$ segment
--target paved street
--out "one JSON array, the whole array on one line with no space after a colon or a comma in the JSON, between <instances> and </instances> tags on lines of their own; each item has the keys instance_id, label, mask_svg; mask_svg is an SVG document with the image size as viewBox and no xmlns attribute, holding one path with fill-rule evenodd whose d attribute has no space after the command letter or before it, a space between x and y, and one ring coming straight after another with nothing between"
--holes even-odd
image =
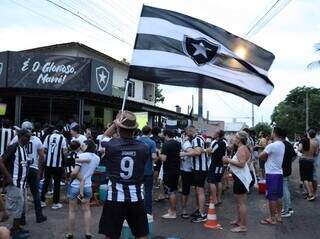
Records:
<instances>
[{"instance_id":1,"label":"paved street","mask_svg":"<svg viewBox=\"0 0 320 239\"><path fill-rule=\"evenodd\" d=\"M162 220L160 217L166 210L167 202L159 203L154 204L155 210L154 236L158 239L173 236L185 239L194 239L217 238L225 239L232 238L251 238L268 239L273 238L278 239L298 239L303 238L314 239L319 238L320 229L318 223L320 215L319 208L320 200L311 203L306 201L300 195L299 183L297 180L297 163L295 163L295 175L293 176L292 189L295 213L290 219L284 219L283 225L271 226L264 226L259 224L259 220L267 213L266 202L263 195L254 192L248 196L248 209L249 215L248 222L249 230L246 234L237 235L229 231L229 221L233 219L234 215L234 209L233 198L230 190L225 194L223 205L217 209L219 222L223 225L223 229L216 231L206 229L200 224L192 224L187 220L179 219L167 221ZM63 209L58 211L54 211L47 207L44 212L49 218L48 223L36 224L32 206L29 207L27 228L31 230L32 238L37 239L61 239L67 227L67 205ZM92 224L92 232L96 234L98 229L98 224L102 207L96 207L91 209L93 217ZM76 238L83 238L83 224L80 219L77 225L77 234ZM104 238L97 234L97 238ZM80 210L78 216L82 216Z\"/></svg>"}]
</instances>

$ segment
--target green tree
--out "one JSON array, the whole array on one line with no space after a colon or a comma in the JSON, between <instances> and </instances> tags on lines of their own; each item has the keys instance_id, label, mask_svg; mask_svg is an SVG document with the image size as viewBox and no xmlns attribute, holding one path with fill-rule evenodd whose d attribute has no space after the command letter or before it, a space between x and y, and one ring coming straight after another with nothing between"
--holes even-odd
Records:
<instances>
[{"instance_id":1,"label":"green tree","mask_svg":"<svg viewBox=\"0 0 320 239\"><path fill-rule=\"evenodd\" d=\"M261 132L265 132L265 133L270 135L271 133L272 129L270 125L270 124L263 122L259 122L261 123L256 124L254 128L255 131L258 135Z\"/></svg>"},{"instance_id":2,"label":"green tree","mask_svg":"<svg viewBox=\"0 0 320 239\"><path fill-rule=\"evenodd\" d=\"M161 89L159 88L159 84L156 84L155 89L155 103L161 102L162 103L164 102L165 98L162 93L163 89Z\"/></svg>"},{"instance_id":3,"label":"green tree","mask_svg":"<svg viewBox=\"0 0 320 239\"><path fill-rule=\"evenodd\" d=\"M310 63L307 65L307 69L312 70L316 70L320 68L320 60L315 60L317 61L314 61ZM320 43L316 43L314 46L315 51L318 53L320 53Z\"/></svg>"},{"instance_id":4,"label":"green tree","mask_svg":"<svg viewBox=\"0 0 320 239\"><path fill-rule=\"evenodd\" d=\"M290 91L285 100L279 103L275 108L271 117L273 123L283 128L287 129L289 137L294 137L295 133L302 134L306 131L306 96L308 93L309 107L309 126L316 129L320 129L320 89L311 87L298 87Z\"/></svg>"}]
</instances>

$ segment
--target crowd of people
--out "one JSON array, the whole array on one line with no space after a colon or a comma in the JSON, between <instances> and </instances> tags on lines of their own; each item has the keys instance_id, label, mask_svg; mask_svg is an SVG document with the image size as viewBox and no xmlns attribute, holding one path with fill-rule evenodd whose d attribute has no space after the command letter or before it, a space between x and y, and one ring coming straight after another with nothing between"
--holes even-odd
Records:
<instances>
[{"instance_id":1,"label":"crowd of people","mask_svg":"<svg viewBox=\"0 0 320 239\"><path fill-rule=\"evenodd\" d=\"M260 132L257 139L251 129L243 129L231 138L226 139L223 129L218 129L210 136L201 133L192 125L183 130L144 126L140 131L134 114L128 111L120 112L105 131L95 136L89 129L82 131L80 125L74 122L66 125L59 123L55 126L47 125L42 129L27 120L22 123L21 127L12 127L9 120L3 120L0 132L0 168L5 198L5 203L0 196L0 220L5 221L12 217L13 223L9 231L0 227L1 238L9 238L9 233L14 239L29 238L30 232L21 227L26 224L26 196L28 187L32 195L37 223L44 223L47 219L42 210L49 202L45 199L52 183L53 197L51 209L60 210L63 206L60 200L61 181L68 184L67 196L69 203L68 231L64 238L73 239L75 232L75 218L78 202L82 205L85 234L86 239L92 238L90 224L91 220L90 201L93 195L92 188L92 176L99 165L105 165L107 173L107 192L98 230L108 238L119 238L125 219L136 238L147 238L148 230L147 214L153 215L153 201L162 201L169 198L169 210L161 217L165 220L173 220L179 216L194 223L199 223L211 220L212 216L207 214L207 207L213 208L221 205L223 201L223 188L228 185L232 174L236 213L235 218L230 224L234 233L247 232L247 215L246 196L258 182L266 181L266 197L269 203L270 215L259 222L264 225L273 225L282 222L282 218L291 216L294 212L291 202L289 179L292 171L292 162L299 156L300 173L301 181L305 190L305 199L311 202L317 198L317 173L319 146L316 136L316 131L312 129L294 145L287 140L286 130L276 126L269 137L266 132ZM191 188L195 188L194 213L189 211ZM181 212L177 211L177 203L181 203ZM155 187L159 193L155 197Z\"/></svg>"}]
</instances>

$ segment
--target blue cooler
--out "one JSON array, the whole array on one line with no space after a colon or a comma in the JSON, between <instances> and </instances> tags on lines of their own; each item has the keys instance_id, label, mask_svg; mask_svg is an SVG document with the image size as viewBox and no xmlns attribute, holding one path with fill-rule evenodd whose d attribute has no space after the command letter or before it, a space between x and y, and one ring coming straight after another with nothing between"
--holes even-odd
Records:
<instances>
[{"instance_id":1,"label":"blue cooler","mask_svg":"<svg viewBox=\"0 0 320 239\"><path fill-rule=\"evenodd\" d=\"M135 239L135 238L132 234L130 229L126 221L125 221L123 225L121 236L121 239ZM148 214L147 215L148 219L149 233L148 238L151 239L153 234L153 216Z\"/></svg>"},{"instance_id":2,"label":"blue cooler","mask_svg":"<svg viewBox=\"0 0 320 239\"><path fill-rule=\"evenodd\" d=\"M107 193L107 184L103 184L99 186L99 200L103 202L105 202Z\"/></svg>"},{"instance_id":3,"label":"blue cooler","mask_svg":"<svg viewBox=\"0 0 320 239\"><path fill-rule=\"evenodd\" d=\"M104 166L98 166L96 169L96 171L103 173L107 172L106 171L106 167Z\"/></svg>"}]
</instances>

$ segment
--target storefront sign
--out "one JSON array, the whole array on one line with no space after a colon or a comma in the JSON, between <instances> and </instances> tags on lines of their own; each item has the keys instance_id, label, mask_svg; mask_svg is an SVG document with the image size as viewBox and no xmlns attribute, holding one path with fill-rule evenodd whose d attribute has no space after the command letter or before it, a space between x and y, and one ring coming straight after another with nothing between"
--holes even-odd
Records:
<instances>
[{"instance_id":1,"label":"storefront sign","mask_svg":"<svg viewBox=\"0 0 320 239\"><path fill-rule=\"evenodd\" d=\"M96 60L92 60L91 67L91 92L107 95L112 95L113 73L113 69L111 65L107 65L104 63Z\"/></svg>"},{"instance_id":2,"label":"storefront sign","mask_svg":"<svg viewBox=\"0 0 320 239\"><path fill-rule=\"evenodd\" d=\"M7 66L7 52L1 52L0 55L0 87L5 87L6 85Z\"/></svg>"},{"instance_id":3,"label":"storefront sign","mask_svg":"<svg viewBox=\"0 0 320 239\"><path fill-rule=\"evenodd\" d=\"M41 89L63 90L74 91L90 91L90 67L91 59L85 58L66 56L48 55L29 53L17 53L10 53L9 58L9 62L7 84L8 87L22 88Z\"/></svg>"}]
</instances>

